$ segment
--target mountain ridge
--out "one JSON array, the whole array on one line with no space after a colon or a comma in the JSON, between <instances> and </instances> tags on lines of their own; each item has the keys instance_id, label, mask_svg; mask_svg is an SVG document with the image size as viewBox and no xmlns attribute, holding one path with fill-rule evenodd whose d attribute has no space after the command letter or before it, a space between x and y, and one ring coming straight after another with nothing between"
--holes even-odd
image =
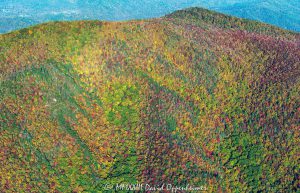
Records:
<instances>
[{"instance_id":1,"label":"mountain ridge","mask_svg":"<svg viewBox=\"0 0 300 193\"><path fill-rule=\"evenodd\" d=\"M50 21L23 28L24 29L31 28L49 23L57 23L64 22L62 23L68 22L66 23L73 22L98 22L96 21L107 23L124 23L129 22L127 23L142 21L148 21L166 18L177 19L175 18L187 17L183 14L188 14L188 17L193 17L197 20L201 22L202 19L198 19L203 15L203 17L210 15L213 17L218 18L215 20L219 23L213 23L214 21L210 21L210 20L206 18L205 22L210 24L214 24L221 28L226 28L226 24L221 25L220 23L225 21L226 20L230 20L230 22L233 22L235 26L227 26L228 29L246 30L243 28L247 27L256 26L252 28L263 28L260 30L265 30L265 31L269 30L273 33L284 33L293 34L295 35L300 33L286 29L281 28L277 26L259 21L249 19L241 18L234 16L203 8L197 7L190 7L190 8L179 10L161 17L159 18L138 19L137 21L136 19L121 21L116 21L94 20L87 20L65 21ZM238 26L239 21L244 26ZM14 31L11 31L7 33L13 33ZM14 30L19 31L23 29L18 29L19 30ZM252 32L248 30L247 30L245 31ZM194 16L192 15L195 14ZM255 31L258 32L260 31Z\"/></svg>"},{"instance_id":2,"label":"mountain ridge","mask_svg":"<svg viewBox=\"0 0 300 193\"><path fill-rule=\"evenodd\" d=\"M299 166L299 115L300 61L299 34L256 22L241 20L201 9L194 8L156 19L122 22L84 21L66 22L52 22L0 35L0 159L1 169L0 192L107 192L107 183L117 192L116 184L150 184L159 188L164 184L170 184L174 187L186 187L187 183L195 187L203 187L210 192L274 192L298 190Z\"/></svg>"}]
</instances>

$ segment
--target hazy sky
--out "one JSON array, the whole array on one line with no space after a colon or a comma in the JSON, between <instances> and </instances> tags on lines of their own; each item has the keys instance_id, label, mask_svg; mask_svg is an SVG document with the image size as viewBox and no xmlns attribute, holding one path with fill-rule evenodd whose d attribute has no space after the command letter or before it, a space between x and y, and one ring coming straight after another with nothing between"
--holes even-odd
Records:
<instances>
[{"instance_id":1,"label":"hazy sky","mask_svg":"<svg viewBox=\"0 0 300 193\"><path fill-rule=\"evenodd\" d=\"M211 7L219 7L232 5L240 1L234 0L212 0L208 1L200 0L33 0L0 0L1 17L30 17L40 15L58 15L56 14L74 15L78 14L82 17L87 17L103 19L116 20L133 19L155 17L161 16L172 11L192 6ZM244 2L250 2L254 0L247 0Z\"/></svg>"},{"instance_id":2,"label":"hazy sky","mask_svg":"<svg viewBox=\"0 0 300 193\"><path fill-rule=\"evenodd\" d=\"M123 20L159 17L179 9L198 6L241 17L259 20L287 28L295 27L296 30L300 24L300 0L224 0L0 0L0 32L7 31L33 24L54 20L68 20L89 19L112 20Z\"/></svg>"}]
</instances>

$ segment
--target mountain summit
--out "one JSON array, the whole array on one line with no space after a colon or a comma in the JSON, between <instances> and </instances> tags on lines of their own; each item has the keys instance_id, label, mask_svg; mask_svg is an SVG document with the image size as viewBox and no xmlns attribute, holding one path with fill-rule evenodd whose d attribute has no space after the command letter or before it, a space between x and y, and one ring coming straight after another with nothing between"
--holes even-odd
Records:
<instances>
[{"instance_id":1,"label":"mountain summit","mask_svg":"<svg viewBox=\"0 0 300 193\"><path fill-rule=\"evenodd\" d=\"M197 188L211 192L296 192L299 187L299 112L300 38L299 34L265 24L237 18L198 8L189 8L157 19L123 22L80 21L72 22L51 22L13 32L0 36L0 192L109 192L125 190L125 184L144 184L140 191L147 192L146 186L154 188L184 188Z\"/></svg>"}]
</instances>

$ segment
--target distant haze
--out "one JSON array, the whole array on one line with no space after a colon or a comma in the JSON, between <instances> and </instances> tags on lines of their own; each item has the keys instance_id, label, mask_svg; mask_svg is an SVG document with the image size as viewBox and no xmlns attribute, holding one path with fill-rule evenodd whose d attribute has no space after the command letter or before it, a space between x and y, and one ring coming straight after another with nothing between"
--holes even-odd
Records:
<instances>
[{"instance_id":1,"label":"distant haze","mask_svg":"<svg viewBox=\"0 0 300 193\"><path fill-rule=\"evenodd\" d=\"M96 19L114 21L160 17L176 10L191 7L202 7L239 17L252 19L279 26L286 29L300 32L300 0L246 0L242 1L234 0L210 0L206 1L202 0L84 0L21 0L0 0L0 33L4 33L36 24L48 21L69 20L91 20Z\"/></svg>"}]
</instances>

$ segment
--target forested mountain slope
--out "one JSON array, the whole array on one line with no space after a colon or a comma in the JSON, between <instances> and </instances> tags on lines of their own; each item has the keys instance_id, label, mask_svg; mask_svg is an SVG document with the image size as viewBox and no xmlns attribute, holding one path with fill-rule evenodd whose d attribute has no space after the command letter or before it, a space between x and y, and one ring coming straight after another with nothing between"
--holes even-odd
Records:
<instances>
[{"instance_id":1,"label":"forested mountain slope","mask_svg":"<svg viewBox=\"0 0 300 193\"><path fill-rule=\"evenodd\" d=\"M174 13L162 18L138 21L118 22L85 21L46 23L0 36L0 192L103 192L105 184L140 183L160 186L164 183L176 186L205 186L209 192L295 192L299 187L299 99L300 35L261 23L236 18L197 8L193 8Z\"/></svg>"}]
</instances>

